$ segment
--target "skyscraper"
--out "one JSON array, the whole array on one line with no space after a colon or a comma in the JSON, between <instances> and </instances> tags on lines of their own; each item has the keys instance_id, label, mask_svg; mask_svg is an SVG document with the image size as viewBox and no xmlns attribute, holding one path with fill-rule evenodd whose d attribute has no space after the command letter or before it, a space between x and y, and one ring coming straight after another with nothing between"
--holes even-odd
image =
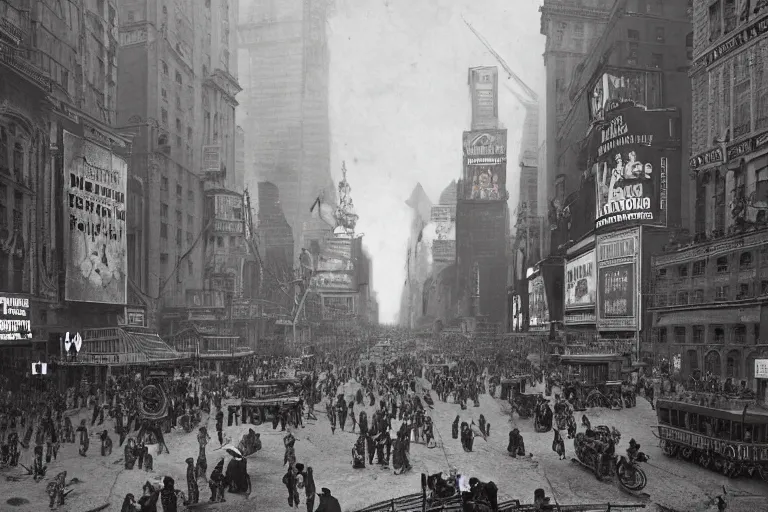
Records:
<instances>
[{"instance_id":1,"label":"skyscraper","mask_svg":"<svg viewBox=\"0 0 768 512\"><path fill-rule=\"evenodd\" d=\"M330 171L330 134L328 104L329 54L325 28L328 15L328 0L240 0L238 32L238 64L243 93L239 96L243 117L238 119L245 132L245 149L246 186L255 190L258 182L270 182L278 187L281 207L293 231L295 259L305 245L303 234L309 229L310 205L324 191L326 202L334 202L335 193Z\"/></svg>"}]
</instances>

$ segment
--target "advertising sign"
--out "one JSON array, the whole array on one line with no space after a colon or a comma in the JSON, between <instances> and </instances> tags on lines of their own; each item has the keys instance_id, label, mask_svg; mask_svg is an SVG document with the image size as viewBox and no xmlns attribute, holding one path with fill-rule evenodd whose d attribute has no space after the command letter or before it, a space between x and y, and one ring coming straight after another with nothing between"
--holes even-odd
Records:
<instances>
[{"instance_id":1,"label":"advertising sign","mask_svg":"<svg viewBox=\"0 0 768 512\"><path fill-rule=\"evenodd\" d=\"M32 338L30 314L30 307L28 298L0 295L0 341L11 341Z\"/></svg>"},{"instance_id":2,"label":"advertising sign","mask_svg":"<svg viewBox=\"0 0 768 512\"><path fill-rule=\"evenodd\" d=\"M324 290L333 290L356 291L355 277L352 273L342 272L318 272L311 277L311 284L316 288Z\"/></svg>"},{"instance_id":3,"label":"advertising sign","mask_svg":"<svg viewBox=\"0 0 768 512\"><path fill-rule=\"evenodd\" d=\"M433 241L432 254L434 262L455 262L456 246L456 240L442 240L438 239L438 240Z\"/></svg>"},{"instance_id":4,"label":"advertising sign","mask_svg":"<svg viewBox=\"0 0 768 512\"><path fill-rule=\"evenodd\" d=\"M203 173L221 173L221 149L219 145L207 145L203 147Z\"/></svg>"},{"instance_id":5,"label":"advertising sign","mask_svg":"<svg viewBox=\"0 0 768 512\"><path fill-rule=\"evenodd\" d=\"M341 259L352 260L352 238L332 238L329 239L323 252L328 257Z\"/></svg>"},{"instance_id":6,"label":"advertising sign","mask_svg":"<svg viewBox=\"0 0 768 512\"><path fill-rule=\"evenodd\" d=\"M103 148L65 131L63 139L64 163L64 257L66 273L65 300L70 301L115 304L125 304L127 300L126 217L126 191L127 165L125 161Z\"/></svg>"},{"instance_id":7,"label":"advertising sign","mask_svg":"<svg viewBox=\"0 0 768 512\"><path fill-rule=\"evenodd\" d=\"M754 374L755 378L768 379L768 359L755 359L755 370Z\"/></svg>"},{"instance_id":8,"label":"advertising sign","mask_svg":"<svg viewBox=\"0 0 768 512\"><path fill-rule=\"evenodd\" d=\"M597 285L597 329L604 331L633 331L640 328L639 316L640 272L640 235L639 228L626 231L598 236L596 261L598 274Z\"/></svg>"},{"instance_id":9,"label":"advertising sign","mask_svg":"<svg viewBox=\"0 0 768 512\"><path fill-rule=\"evenodd\" d=\"M565 310L590 307L594 307L596 303L595 272L595 251L593 250L565 263Z\"/></svg>"},{"instance_id":10,"label":"advertising sign","mask_svg":"<svg viewBox=\"0 0 768 512\"><path fill-rule=\"evenodd\" d=\"M544 280L542 276L538 276L530 281L529 300L529 327L542 327L547 325L549 321L549 313L544 284Z\"/></svg>"},{"instance_id":11,"label":"advertising sign","mask_svg":"<svg viewBox=\"0 0 768 512\"><path fill-rule=\"evenodd\" d=\"M666 226L666 188L669 159L663 146L669 139L669 115L665 112L650 112L640 107L630 107L611 113L602 129L595 130L590 139L589 148L597 189L596 194L596 228L611 225L640 224Z\"/></svg>"},{"instance_id":12,"label":"advertising sign","mask_svg":"<svg viewBox=\"0 0 768 512\"><path fill-rule=\"evenodd\" d=\"M463 137L464 167L464 199L469 200L506 201L506 170L507 130L481 130L477 131L464 132Z\"/></svg>"},{"instance_id":13,"label":"advertising sign","mask_svg":"<svg viewBox=\"0 0 768 512\"><path fill-rule=\"evenodd\" d=\"M456 206L435 205L431 207L431 222L440 223L455 221L456 213Z\"/></svg>"},{"instance_id":14,"label":"advertising sign","mask_svg":"<svg viewBox=\"0 0 768 512\"><path fill-rule=\"evenodd\" d=\"M322 272L350 271L354 270L352 261L348 259L336 258L327 256L321 254L317 261L316 270Z\"/></svg>"},{"instance_id":15,"label":"advertising sign","mask_svg":"<svg viewBox=\"0 0 768 512\"><path fill-rule=\"evenodd\" d=\"M472 123L471 125L473 130L484 129L493 129L498 127L498 69L495 67L478 67L469 69L469 74L470 88L472 100Z\"/></svg>"}]
</instances>

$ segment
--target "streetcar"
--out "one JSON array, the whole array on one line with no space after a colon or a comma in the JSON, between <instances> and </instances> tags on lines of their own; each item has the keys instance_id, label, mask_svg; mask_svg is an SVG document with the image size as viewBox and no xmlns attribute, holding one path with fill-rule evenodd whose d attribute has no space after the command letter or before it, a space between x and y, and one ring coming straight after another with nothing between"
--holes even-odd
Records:
<instances>
[{"instance_id":1,"label":"streetcar","mask_svg":"<svg viewBox=\"0 0 768 512\"><path fill-rule=\"evenodd\" d=\"M732 478L743 476L758 476L768 482L768 411L755 404L738 404L731 408L719 408L667 399L658 399L656 405L658 424L658 433L664 454L694 463Z\"/></svg>"},{"instance_id":2,"label":"streetcar","mask_svg":"<svg viewBox=\"0 0 768 512\"><path fill-rule=\"evenodd\" d=\"M628 373L627 361L625 356L618 354L578 354L560 356L559 363L563 368L561 387L566 398L571 399L576 410L582 410L586 407L610 407L621 404L622 382L624 375Z\"/></svg>"}]
</instances>

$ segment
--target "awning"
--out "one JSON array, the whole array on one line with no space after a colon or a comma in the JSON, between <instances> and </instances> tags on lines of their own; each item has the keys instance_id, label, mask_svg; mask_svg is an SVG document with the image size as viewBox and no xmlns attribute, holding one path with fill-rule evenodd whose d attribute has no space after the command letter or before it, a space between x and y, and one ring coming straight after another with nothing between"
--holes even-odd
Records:
<instances>
[{"instance_id":1,"label":"awning","mask_svg":"<svg viewBox=\"0 0 768 512\"><path fill-rule=\"evenodd\" d=\"M118 333L126 348L131 352L144 355L148 362L181 359L182 355L173 349L161 339L158 335L154 333L134 332L123 329L118 329Z\"/></svg>"},{"instance_id":2,"label":"awning","mask_svg":"<svg viewBox=\"0 0 768 512\"><path fill-rule=\"evenodd\" d=\"M681 326L702 324L700 325L723 324L737 324L760 323L760 306L749 306L747 307L736 307L717 309L705 309L678 311L667 313L660 313L656 326L660 327L680 325Z\"/></svg>"}]
</instances>

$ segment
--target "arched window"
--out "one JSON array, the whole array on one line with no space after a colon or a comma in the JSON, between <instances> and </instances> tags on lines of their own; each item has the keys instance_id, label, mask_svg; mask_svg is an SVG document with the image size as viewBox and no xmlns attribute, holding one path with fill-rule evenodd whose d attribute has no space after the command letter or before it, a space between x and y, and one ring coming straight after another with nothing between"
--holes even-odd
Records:
<instances>
[{"instance_id":1,"label":"arched window","mask_svg":"<svg viewBox=\"0 0 768 512\"><path fill-rule=\"evenodd\" d=\"M705 372L711 373L712 375L719 376L721 375L721 360L720 355L717 351L712 351L708 352L705 358Z\"/></svg>"},{"instance_id":2,"label":"arched window","mask_svg":"<svg viewBox=\"0 0 768 512\"><path fill-rule=\"evenodd\" d=\"M741 355L738 350L732 350L727 353L726 359L726 377L739 378L740 376L740 363Z\"/></svg>"}]
</instances>

